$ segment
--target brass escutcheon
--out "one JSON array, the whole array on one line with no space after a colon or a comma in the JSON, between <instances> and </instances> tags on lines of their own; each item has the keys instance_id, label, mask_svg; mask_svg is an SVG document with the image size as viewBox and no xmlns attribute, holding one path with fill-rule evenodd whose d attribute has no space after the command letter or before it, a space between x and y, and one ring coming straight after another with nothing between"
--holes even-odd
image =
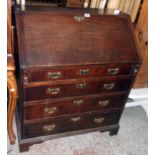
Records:
<instances>
[{"instance_id":1,"label":"brass escutcheon","mask_svg":"<svg viewBox=\"0 0 155 155\"><path fill-rule=\"evenodd\" d=\"M82 21L84 21L85 17L84 19L84 16L74 16L74 19L79 22Z\"/></svg>"},{"instance_id":2,"label":"brass escutcheon","mask_svg":"<svg viewBox=\"0 0 155 155\"><path fill-rule=\"evenodd\" d=\"M90 73L90 69L83 69L85 70L80 70L80 74L83 75L88 75Z\"/></svg>"},{"instance_id":3,"label":"brass escutcheon","mask_svg":"<svg viewBox=\"0 0 155 155\"><path fill-rule=\"evenodd\" d=\"M114 75L118 74L119 70L119 68L109 68L108 71L108 75Z\"/></svg>"}]
</instances>

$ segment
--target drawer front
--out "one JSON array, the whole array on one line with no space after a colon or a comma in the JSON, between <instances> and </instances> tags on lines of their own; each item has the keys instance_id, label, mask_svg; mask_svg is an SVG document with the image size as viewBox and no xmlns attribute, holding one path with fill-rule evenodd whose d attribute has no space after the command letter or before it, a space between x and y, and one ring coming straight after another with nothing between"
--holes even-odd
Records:
<instances>
[{"instance_id":1,"label":"drawer front","mask_svg":"<svg viewBox=\"0 0 155 155\"><path fill-rule=\"evenodd\" d=\"M53 117L58 117L68 115L78 114L86 112L99 111L109 110L117 108L120 108L124 106L124 102L126 98L126 94L124 93L122 94L104 95L100 95L88 97L82 96L84 97L79 97L67 100L55 101L41 101L29 103L25 103L24 110L24 118L25 122L28 121L34 120L38 120Z\"/></svg>"},{"instance_id":2,"label":"drawer front","mask_svg":"<svg viewBox=\"0 0 155 155\"><path fill-rule=\"evenodd\" d=\"M104 66L106 65L100 66L87 66L63 67L53 67L50 69L43 70L29 71L25 72L25 78L27 78L27 80L26 84L32 82L40 82L47 81L60 80L80 78L97 77L104 77L117 76L130 75L132 67L132 65L127 64L121 65L113 64L115 65L110 64L112 65Z\"/></svg>"},{"instance_id":3,"label":"drawer front","mask_svg":"<svg viewBox=\"0 0 155 155\"><path fill-rule=\"evenodd\" d=\"M89 81L83 80L81 81L68 84L46 85L33 87L29 87L25 88L24 96L24 100L27 101L31 101L47 99L54 99L58 98L69 97L85 95L100 93L107 93L111 92L124 91L129 89L131 84L132 80L131 78L127 79L123 79L109 80Z\"/></svg>"},{"instance_id":4,"label":"drawer front","mask_svg":"<svg viewBox=\"0 0 155 155\"><path fill-rule=\"evenodd\" d=\"M24 127L24 138L29 138L34 137L47 135L51 134L64 133L64 132L78 130L92 128L99 127L101 126L114 124L118 123L121 113L122 112L118 111L117 112L93 114L83 116L77 115L71 116L73 117L68 117L61 119L53 119L43 122L33 123L25 124Z\"/></svg>"}]
</instances>

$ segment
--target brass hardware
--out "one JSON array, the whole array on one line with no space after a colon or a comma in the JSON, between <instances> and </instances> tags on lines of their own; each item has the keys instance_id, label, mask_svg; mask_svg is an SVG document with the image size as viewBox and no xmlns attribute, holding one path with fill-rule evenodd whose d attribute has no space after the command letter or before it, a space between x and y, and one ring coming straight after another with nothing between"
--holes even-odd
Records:
<instances>
[{"instance_id":1,"label":"brass hardware","mask_svg":"<svg viewBox=\"0 0 155 155\"><path fill-rule=\"evenodd\" d=\"M49 78L53 79L57 79L61 77L61 73L59 72L55 72L53 73L49 72L48 75Z\"/></svg>"},{"instance_id":2,"label":"brass hardware","mask_svg":"<svg viewBox=\"0 0 155 155\"><path fill-rule=\"evenodd\" d=\"M53 131L56 125L54 124L50 125L47 125L43 126L43 130L47 132Z\"/></svg>"},{"instance_id":3,"label":"brass hardware","mask_svg":"<svg viewBox=\"0 0 155 155\"><path fill-rule=\"evenodd\" d=\"M98 104L103 107L108 105L109 104L109 100L105 100L103 101L99 101Z\"/></svg>"},{"instance_id":4,"label":"brass hardware","mask_svg":"<svg viewBox=\"0 0 155 155\"><path fill-rule=\"evenodd\" d=\"M82 104L84 102L83 98L82 100L77 100L73 101L74 105L78 105L78 106Z\"/></svg>"},{"instance_id":5,"label":"brass hardware","mask_svg":"<svg viewBox=\"0 0 155 155\"><path fill-rule=\"evenodd\" d=\"M112 90L115 86L115 84L113 83L106 83L108 84L104 84L103 87L104 89L108 90Z\"/></svg>"},{"instance_id":6,"label":"brass hardware","mask_svg":"<svg viewBox=\"0 0 155 155\"><path fill-rule=\"evenodd\" d=\"M100 117L102 118L95 118L94 121L95 123L99 124L103 122L104 121L104 117Z\"/></svg>"},{"instance_id":7,"label":"brass hardware","mask_svg":"<svg viewBox=\"0 0 155 155\"><path fill-rule=\"evenodd\" d=\"M87 84L85 83L79 83L81 84L77 84L77 88L82 89L86 88L87 86Z\"/></svg>"},{"instance_id":8,"label":"brass hardware","mask_svg":"<svg viewBox=\"0 0 155 155\"><path fill-rule=\"evenodd\" d=\"M76 122L80 120L82 118L78 117L73 117L75 118L71 118L71 120L72 122Z\"/></svg>"},{"instance_id":9,"label":"brass hardware","mask_svg":"<svg viewBox=\"0 0 155 155\"><path fill-rule=\"evenodd\" d=\"M119 72L119 68L109 68L108 71L108 75L115 75Z\"/></svg>"},{"instance_id":10,"label":"brass hardware","mask_svg":"<svg viewBox=\"0 0 155 155\"><path fill-rule=\"evenodd\" d=\"M134 74L136 74L137 73L139 69L139 65L135 65L134 70Z\"/></svg>"},{"instance_id":11,"label":"brass hardware","mask_svg":"<svg viewBox=\"0 0 155 155\"><path fill-rule=\"evenodd\" d=\"M24 76L24 84L28 84L28 77L26 76Z\"/></svg>"},{"instance_id":12,"label":"brass hardware","mask_svg":"<svg viewBox=\"0 0 155 155\"><path fill-rule=\"evenodd\" d=\"M74 16L74 19L79 22L84 20L85 19L84 16Z\"/></svg>"},{"instance_id":13,"label":"brass hardware","mask_svg":"<svg viewBox=\"0 0 155 155\"><path fill-rule=\"evenodd\" d=\"M60 88L48 88L48 91L47 92L53 95L55 95L59 93L60 93Z\"/></svg>"},{"instance_id":14,"label":"brass hardware","mask_svg":"<svg viewBox=\"0 0 155 155\"><path fill-rule=\"evenodd\" d=\"M47 108L47 106L44 110L45 113L49 114L53 114L57 109L58 108L54 107Z\"/></svg>"},{"instance_id":15,"label":"brass hardware","mask_svg":"<svg viewBox=\"0 0 155 155\"><path fill-rule=\"evenodd\" d=\"M84 70L80 70L80 74L83 75L88 75L90 73L90 69L86 69Z\"/></svg>"}]
</instances>

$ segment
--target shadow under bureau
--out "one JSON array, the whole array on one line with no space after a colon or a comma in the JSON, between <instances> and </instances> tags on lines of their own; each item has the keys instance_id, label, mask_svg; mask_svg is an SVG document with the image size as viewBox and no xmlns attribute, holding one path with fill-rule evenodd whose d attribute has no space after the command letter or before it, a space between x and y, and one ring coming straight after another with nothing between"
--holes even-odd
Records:
<instances>
[{"instance_id":1,"label":"shadow under bureau","mask_svg":"<svg viewBox=\"0 0 155 155\"><path fill-rule=\"evenodd\" d=\"M101 13L96 10L88 10L65 8L30 6L25 6L24 11L18 5L15 9L16 26L18 43L19 77L18 87L19 91L19 95L17 111L17 121L18 135L20 151L24 151L28 150L29 146L50 139L65 136L85 133L95 131L110 131L110 135L117 134L119 127L119 121L125 105L129 93L140 65L141 61L138 54L138 50L135 39L135 35L133 30L131 21L129 16L124 14L114 15L106 13Z\"/></svg>"}]
</instances>

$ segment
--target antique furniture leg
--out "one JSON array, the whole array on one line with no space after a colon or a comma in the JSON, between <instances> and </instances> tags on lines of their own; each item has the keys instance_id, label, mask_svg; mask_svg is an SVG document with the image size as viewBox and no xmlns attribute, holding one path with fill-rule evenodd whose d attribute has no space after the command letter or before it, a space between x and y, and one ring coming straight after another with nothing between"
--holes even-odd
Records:
<instances>
[{"instance_id":1,"label":"antique furniture leg","mask_svg":"<svg viewBox=\"0 0 155 155\"><path fill-rule=\"evenodd\" d=\"M119 126L118 128L112 129L110 130L110 134L108 135L112 136L117 135L119 130Z\"/></svg>"},{"instance_id":2,"label":"antique furniture leg","mask_svg":"<svg viewBox=\"0 0 155 155\"><path fill-rule=\"evenodd\" d=\"M115 127L108 130L106 130L110 132L109 135L112 136L117 135L119 130L120 126L118 123ZM105 132L105 130L100 130L100 132Z\"/></svg>"},{"instance_id":3,"label":"antique furniture leg","mask_svg":"<svg viewBox=\"0 0 155 155\"><path fill-rule=\"evenodd\" d=\"M17 96L17 86L15 77L13 72L8 72L7 75L7 82L9 95L8 108L8 132L10 140L10 143L13 144L15 143L15 135L13 131L13 118L16 106Z\"/></svg>"}]
</instances>

